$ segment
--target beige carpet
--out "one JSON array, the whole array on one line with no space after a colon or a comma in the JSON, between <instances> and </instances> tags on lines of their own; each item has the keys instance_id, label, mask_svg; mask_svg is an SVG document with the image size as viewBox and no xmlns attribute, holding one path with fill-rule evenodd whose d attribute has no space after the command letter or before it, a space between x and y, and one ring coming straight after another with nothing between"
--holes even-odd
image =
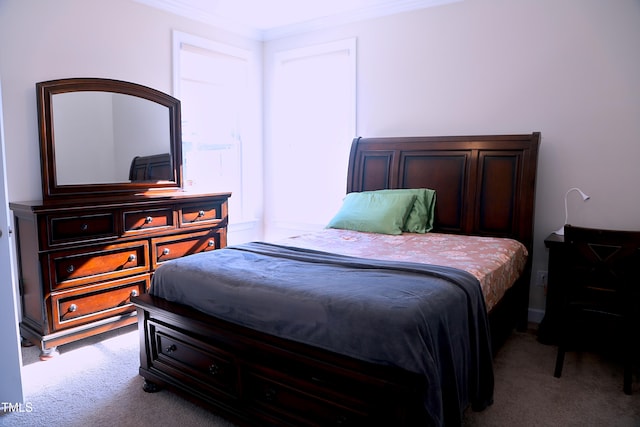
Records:
<instances>
[{"instance_id":1,"label":"beige carpet","mask_svg":"<svg viewBox=\"0 0 640 427\"><path fill-rule=\"evenodd\" d=\"M622 392L622 367L615 362L597 354L567 352L561 379L553 377L557 347L537 343L535 333L514 333L494 357L495 387L494 404L478 414L468 410L465 414L465 426L510 426L535 427L539 426L586 427L640 427L640 384L635 376L631 397Z\"/></svg>"},{"instance_id":2,"label":"beige carpet","mask_svg":"<svg viewBox=\"0 0 640 427\"><path fill-rule=\"evenodd\" d=\"M231 427L231 424L169 392L150 394L141 391L142 379L137 375L138 363L138 336L136 330L130 329L117 333L112 333L100 342L93 339L60 347L61 354L58 358L45 362L38 361L38 350L32 347L23 349L23 378L27 406L23 407L23 412L0 412L0 426L25 426L32 427L58 425L72 427L129 426L133 427L154 426L200 426ZM515 333L495 357L496 381L495 403L485 411L478 413L467 411L464 426L640 426L640 383L634 382L634 396L623 395L621 369L603 358L587 354L578 357L575 353L568 353L562 379L555 379L552 374L556 348L539 344L532 333Z\"/></svg>"}]
</instances>

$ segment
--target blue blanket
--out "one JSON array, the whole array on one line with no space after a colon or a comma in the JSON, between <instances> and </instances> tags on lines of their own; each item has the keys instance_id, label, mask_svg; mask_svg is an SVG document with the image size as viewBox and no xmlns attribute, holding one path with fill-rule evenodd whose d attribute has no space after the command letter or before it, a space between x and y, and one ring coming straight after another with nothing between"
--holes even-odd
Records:
<instances>
[{"instance_id":1,"label":"blue blanket","mask_svg":"<svg viewBox=\"0 0 640 427\"><path fill-rule=\"evenodd\" d=\"M459 425L464 409L470 404L481 409L492 402L493 388L492 359L487 315L479 283L472 274L453 268L415 263L390 262L343 256L316 251L254 242L173 260L162 265L154 274L150 294L184 304L219 318L284 338L308 344L374 363L394 366L423 375L428 379L423 401L433 425Z\"/></svg>"}]
</instances>

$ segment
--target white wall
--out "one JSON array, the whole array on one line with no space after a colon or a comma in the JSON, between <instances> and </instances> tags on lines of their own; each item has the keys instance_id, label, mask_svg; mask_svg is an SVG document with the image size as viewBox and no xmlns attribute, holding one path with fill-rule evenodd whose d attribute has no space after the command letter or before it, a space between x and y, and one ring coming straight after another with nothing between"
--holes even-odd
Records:
<instances>
[{"instance_id":1,"label":"white wall","mask_svg":"<svg viewBox=\"0 0 640 427\"><path fill-rule=\"evenodd\" d=\"M538 171L533 270L546 270L547 256L543 241L548 234L561 226L564 220L564 194L569 187L580 186L592 199L583 205L579 197L569 199L570 222L587 226L640 229L640 70L640 2L633 0L604 1L600 0L465 0L456 3L269 42L265 46L265 71L279 50L357 36L358 52L358 135L368 136L479 134L542 132L542 140ZM535 310L544 308L543 288L532 287L530 306ZM267 90L265 102L270 102Z\"/></svg>"}]
</instances>

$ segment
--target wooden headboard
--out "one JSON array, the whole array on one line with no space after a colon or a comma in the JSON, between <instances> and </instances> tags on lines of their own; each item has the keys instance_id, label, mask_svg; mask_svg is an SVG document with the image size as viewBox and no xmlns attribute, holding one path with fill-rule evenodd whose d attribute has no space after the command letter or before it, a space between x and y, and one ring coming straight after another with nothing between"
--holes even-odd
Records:
<instances>
[{"instance_id":1,"label":"wooden headboard","mask_svg":"<svg viewBox=\"0 0 640 427\"><path fill-rule=\"evenodd\" d=\"M355 138L352 144L348 169L347 192L404 188L430 188L436 190L435 231L439 232L508 237L516 239L524 244L531 254L533 237L533 223L537 162L540 132L525 135L500 135L421 137Z\"/></svg>"},{"instance_id":2,"label":"wooden headboard","mask_svg":"<svg viewBox=\"0 0 640 427\"><path fill-rule=\"evenodd\" d=\"M130 167L129 178L132 182L139 181L150 181L172 180L172 161L170 152L161 154L146 156L137 156L133 158Z\"/></svg>"}]
</instances>

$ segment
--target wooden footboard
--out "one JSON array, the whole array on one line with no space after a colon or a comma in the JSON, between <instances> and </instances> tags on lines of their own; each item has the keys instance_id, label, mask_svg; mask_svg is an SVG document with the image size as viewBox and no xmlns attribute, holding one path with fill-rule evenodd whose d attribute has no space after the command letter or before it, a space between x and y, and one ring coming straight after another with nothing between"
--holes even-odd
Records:
<instances>
[{"instance_id":1,"label":"wooden footboard","mask_svg":"<svg viewBox=\"0 0 640 427\"><path fill-rule=\"evenodd\" d=\"M137 308L140 334L140 374L145 380L145 391L154 391L160 388L167 388L241 425L316 426L336 425L399 426L426 425L423 403L425 382L421 376L398 369L368 363L309 346L278 338L222 321L186 307L147 294L132 299Z\"/></svg>"},{"instance_id":2,"label":"wooden footboard","mask_svg":"<svg viewBox=\"0 0 640 427\"><path fill-rule=\"evenodd\" d=\"M372 364L299 343L278 338L220 320L187 307L146 294L131 299L138 311L138 325L140 333L140 375L145 379L144 390L150 392L166 388L240 425L317 426L337 425L346 426L427 426L423 403L425 379L419 375L399 369ZM529 289L521 283L513 287L489 315L494 353L513 330L522 312L522 292Z\"/></svg>"}]
</instances>

